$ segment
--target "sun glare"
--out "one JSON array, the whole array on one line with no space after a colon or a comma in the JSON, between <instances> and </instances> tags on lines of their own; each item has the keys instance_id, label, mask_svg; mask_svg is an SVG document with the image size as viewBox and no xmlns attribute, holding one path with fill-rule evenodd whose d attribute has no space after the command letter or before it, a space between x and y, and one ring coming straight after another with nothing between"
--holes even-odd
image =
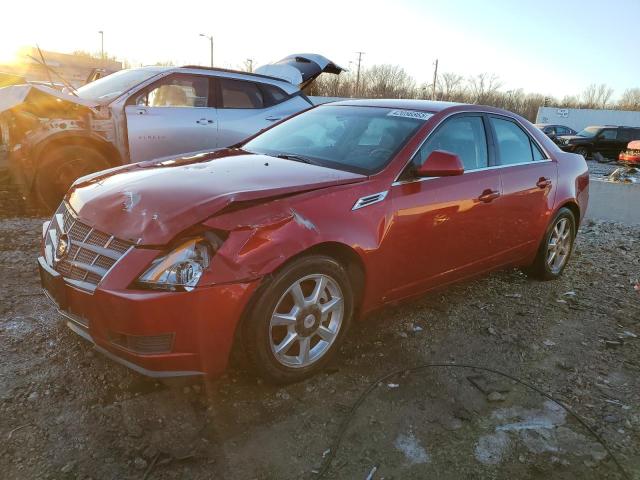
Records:
<instances>
[{"instance_id":1,"label":"sun glare","mask_svg":"<svg viewBox=\"0 0 640 480\"><path fill-rule=\"evenodd\" d=\"M0 65L10 65L18 63L20 57L19 53L22 49L15 46L0 43Z\"/></svg>"}]
</instances>

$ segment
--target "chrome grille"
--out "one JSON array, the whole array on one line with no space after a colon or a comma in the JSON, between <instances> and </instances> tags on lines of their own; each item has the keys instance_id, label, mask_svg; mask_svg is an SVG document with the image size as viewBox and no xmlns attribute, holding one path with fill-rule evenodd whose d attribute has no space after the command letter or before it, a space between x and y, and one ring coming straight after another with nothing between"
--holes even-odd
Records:
<instances>
[{"instance_id":1,"label":"chrome grille","mask_svg":"<svg viewBox=\"0 0 640 480\"><path fill-rule=\"evenodd\" d=\"M44 234L44 242L45 258L48 264L57 271L70 283L86 290L93 291L112 266L131 248L132 244L91 227L78 220L68 205L64 201L58 209L49 223ZM57 251L60 241L65 235L68 242L68 248L66 253L59 257Z\"/></svg>"}]
</instances>

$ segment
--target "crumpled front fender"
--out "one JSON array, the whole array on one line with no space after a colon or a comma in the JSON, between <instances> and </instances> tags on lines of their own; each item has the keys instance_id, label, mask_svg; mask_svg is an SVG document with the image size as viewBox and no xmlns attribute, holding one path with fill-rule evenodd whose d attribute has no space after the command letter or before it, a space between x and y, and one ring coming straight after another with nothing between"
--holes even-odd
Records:
<instances>
[{"instance_id":1,"label":"crumpled front fender","mask_svg":"<svg viewBox=\"0 0 640 480\"><path fill-rule=\"evenodd\" d=\"M274 210L269 214L245 223L235 214L216 217L204 222L204 227L227 231L230 235L214 256L209 270L201 280L202 285L233 282L256 279L272 272L291 257L321 242L323 238L317 226L304 214L293 207Z\"/></svg>"}]
</instances>

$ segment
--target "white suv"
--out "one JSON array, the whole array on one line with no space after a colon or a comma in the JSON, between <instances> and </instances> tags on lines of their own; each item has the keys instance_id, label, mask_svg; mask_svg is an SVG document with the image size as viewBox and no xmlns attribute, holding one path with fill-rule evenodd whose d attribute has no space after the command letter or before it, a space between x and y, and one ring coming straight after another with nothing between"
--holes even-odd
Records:
<instances>
[{"instance_id":1,"label":"white suv","mask_svg":"<svg viewBox=\"0 0 640 480\"><path fill-rule=\"evenodd\" d=\"M35 193L42 204L50 208L58 204L73 180L89 173L125 163L230 146L276 122L314 105L301 91L323 72L339 74L343 69L324 57L316 54L294 54L276 63L261 67L254 73L196 66L174 67L144 67L119 71L88 84L69 94L38 85L18 85L0 89L0 132L6 154L4 162L25 194Z\"/></svg>"}]
</instances>

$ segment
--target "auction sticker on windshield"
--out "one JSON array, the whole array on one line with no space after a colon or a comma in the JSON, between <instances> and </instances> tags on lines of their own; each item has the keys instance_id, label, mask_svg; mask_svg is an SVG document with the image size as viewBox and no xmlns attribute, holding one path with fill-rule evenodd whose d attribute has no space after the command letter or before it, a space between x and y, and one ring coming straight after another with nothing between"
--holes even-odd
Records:
<instances>
[{"instance_id":1,"label":"auction sticker on windshield","mask_svg":"<svg viewBox=\"0 0 640 480\"><path fill-rule=\"evenodd\" d=\"M392 110L386 115L389 116L411 118L423 120L427 120L435 114L431 113L418 111L402 110Z\"/></svg>"}]
</instances>

